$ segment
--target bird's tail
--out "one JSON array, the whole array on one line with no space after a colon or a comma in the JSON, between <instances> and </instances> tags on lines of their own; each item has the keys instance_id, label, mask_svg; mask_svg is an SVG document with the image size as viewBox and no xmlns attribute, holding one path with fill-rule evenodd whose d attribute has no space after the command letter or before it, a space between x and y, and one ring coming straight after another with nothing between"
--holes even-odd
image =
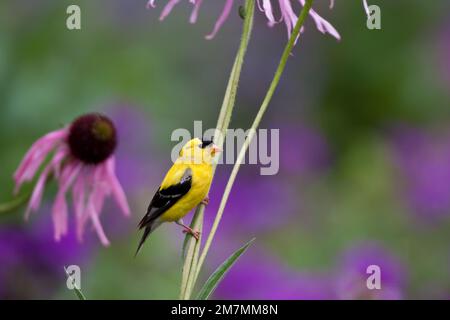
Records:
<instances>
[{"instance_id":1,"label":"bird's tail","mask_svg":"<svg viewBox=\"0 0 450 320\"><path fill-rule=\"evenodd\" d=\"M147 238L162 222L161 221L157 219L157 220L150 221L145 224L145 227L142 223L142 220L139 226L141 229L144 228L145 228L142 236L139 243L136 251L134 257L136 257Z\"/></svg>"},{"instance_id":2,"label":"bird's tail","mask_svg":"<svg viewBox=\"0 0 450 320\"><path fill-rule=\"evenodd\" d=\"M148 236L151 232L151 227L146 227L142 236L139 243L136 251L134 257L136 257L140 250L143 244Z\"/></svg>"}]
</instances>

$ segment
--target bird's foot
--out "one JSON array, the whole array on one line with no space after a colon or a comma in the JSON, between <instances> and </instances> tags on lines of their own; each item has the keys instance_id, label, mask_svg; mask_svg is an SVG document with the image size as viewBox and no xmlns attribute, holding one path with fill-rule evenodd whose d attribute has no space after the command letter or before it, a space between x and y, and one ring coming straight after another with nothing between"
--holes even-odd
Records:
<instances>
[{"instance_id":1,"label":"bird's foot","mask_svg":"<svg viewBox=\"0 0 450 320\"><path fill-rule=\"evenodd\" d=\"M200 202L204 205L207 206L209 203L209 199L210 201L209 196L207 196Z\"/></svg>"},{"instance_id":2,"label":"bird's foot","mask_svg":"<svg viewBox=\"0 0 450 320\"><path fill-rule=\"evenodd\" d=\"M186 233L191 235L198 241L200 236L200 232L192 229L192 228L183 225L183 233Z\"/></svg>"}]
</instances>

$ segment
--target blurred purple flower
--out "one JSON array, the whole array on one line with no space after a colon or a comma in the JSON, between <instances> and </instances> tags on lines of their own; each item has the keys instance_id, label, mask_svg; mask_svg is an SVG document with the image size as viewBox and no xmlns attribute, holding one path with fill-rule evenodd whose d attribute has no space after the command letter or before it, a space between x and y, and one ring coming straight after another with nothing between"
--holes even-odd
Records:
<instances>
[{"instance_id":1,"label":"blurred purple flower","mask_svg":"<svg viewBox=\"0 0 450 320\"><path fill-rule=\"evenodd\" d=\"M301 125L291 125L280 128L280 171L289 175L294 174L301 175L305 175L325 169L331 163L331 153L325 137L316 129Z\"/></svg>"},{"instance_id":2,"label":"blurred purple flower","mask_svg":"<svg viewBox=\"0 0 450 320\"><path fill-rule=\"evenodd\" d=\"M405 276L406 271L402 266L398 258L397 258L378 245L372 244L364 244L349 250L344 254L336 275L335 286L336 294L339 299L381 299L385 300L400 299L404 298ZM380 268L381 278L381 289L367 289L367 278L373 273L367 273L367 268L371 265L375 265Z\"/></svg>"},{"instance_id":3,"label":"blurred purple flower","mask_svg":"<svg viewBox=\"0 0 450 320\"><path fill-rule=\"evenodd\" d=\"M292 1L290 0L277 0L281 16L278 20L274 16L274 4L269 0L257 0L257 4L260 11L264 13L268 21L268 25L271 27L280 22L284 21L287 31L289 37L298 19L298 17L292 7L293 2L305 6L305 0ZM336 29L327 21L320 16L317 12L311 9L309 14L313 19L319 31L324 34L328 33L340 41L340 36ZM222 12L216 23L212 32L205 37L209 40L213 38L221 28L228 18L234 4L234 0L225 0L225 4ZM161 21L165 19L180 0L168 0L160 16ZM197 19L199 10L203 0L190 0L189 2L194 6L190 18L190 23L195 23ZM147 4L147 8L155 8L155 0L149 0ZM303 32L303 26L300 32Z\"/></svg>"},{"instance_id":4,"label":"blurred purple flower","mask_svg":"<svg viewBox=\"0 0 450 320\"><path fill-rule=\"evenodd\" d=\"M251 174L248 167L241 170L228 200L218 234L225 237L239 233L247 235L260 232L271 231L280 227L280 225L288 223L289 219L297 211L296 204L299 196L293 194L290 184L286 183L282 177L278 175L272 176L258 176L255 179L255 174ZM206 224L211 226L219 206L228 177L224 172L219 169L216 175L209 195L210 199L205 217Z\"/></svg>"},{"instance_id":5,"label":"blurred purple flower","mask_svg":"<svg viewBox=\"0 0 450 320\"><path fill-rule=\"evenodd\" d=\"M401 173L405 179L405 195L410 205L416 214L422 217L435 218L450 215L450 135L446 133L440 136L434 136L420 129L415 129L405 126L401 126L395 131L393 136L395 161Z\"/></svg>"},{"instance_id":6,"label":"blurred purple flower","mask_svg":"<svg viewBox=\"0 0 450 320\"><path fill-rule=\"evenodd\" d=\"M64 266L73 265L73 264L82 266L85 262L86 258L90 251L90 247L86 245L82 246L78 243L74 234L70 234L59 242L55 243L52 236L51 225L39 223L34 229L28 229L10 226L4 226L0 228L0 299L45 299L50 297L55 291L66 283L66 278L64 270Z\"/></svg>"},{"instance_id":7,"label":"blurred purple flower","mask_svg":"<svg viewBox=\"0 0 450 320\"><path fill-rule=\"evenodd\" d=\"M116 104L118 105L106 108L107 113L115 123L117 133L120 139L115 155L117 164L116 167L116 173L125 189L131 192L148 186L149 182L160 177L154 173L159 171L157 167L159 162L156 155L159 153L153 142L152 135L152 125L150 119L138 108L128 104Z\"/></svg>"},{"instance_id":8,"label":"blurred purple flower","mask_svg":"<svg viewBox=\"0 0 450 320\"><path fill-rule=\"evenodd\" d=\"M72 195L76 221L77 235L81 242L86 224L90 220L102 244L106 246L110 244L105 234L99 218L106 197L112 194L118 205L126 216L131 213L123 190L115 174L115 162L114 153L117 142L116 129L110 119L105 116L96 113L92 113L81 116L73 121L69 126L49 133L37 140L28 151L14 174L14 178L16 185L16 192L18 192L22 184L33 179L49 155L53 153L51 160L44 167L34 187L25 217L29 217L29 212L39 210L46 183L49 178L55 179L59 186L52 210L55 240L59 241L68 231L68 208L66 200L66 194L72 187Z\"/></svg>"},{"instance_id":9,"label":"blurred purple flower","mask_svg":"<svg viewBox=\"0 0 450 320\"><path fill-rule=\"evenodd\" d=\"M309 300L332 299L333 297L329 279L320 275L305 274L292 270L275 260L268 257L257 256L245 253L227 274L216 290L215 298L222 299L258 299L281 300L285 299L300 300Z\"/></svg>"}]
</instances>

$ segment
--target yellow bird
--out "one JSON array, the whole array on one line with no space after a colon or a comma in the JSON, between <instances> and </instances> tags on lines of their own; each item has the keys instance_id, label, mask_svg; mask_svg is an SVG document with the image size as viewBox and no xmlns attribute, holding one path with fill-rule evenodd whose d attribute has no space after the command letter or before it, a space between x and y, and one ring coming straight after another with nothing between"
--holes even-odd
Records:
<instances>
[{"instance_id":1,"label":"yellow bird","mask_svg":"<svg viewBox=\"0 0 450 320\"><path fill-rule=\"evenodd\" d=\"M175 222L184 228L183 232L187 232L193 236L198 240L199 236L199 232L193 230L182 222L182 218L190 212L195 207L201 203L207 204L209 200L207 195L212 179L212 166L214 158L221 149L208 140L202 140L195 138L185 144L181 150L178 158L171 168L170 168L150 203L146 214L139 224L139 229L145 229L137 249L136 255L148 236L152 232L164 222Z\"/></svg>"}]
</instances>

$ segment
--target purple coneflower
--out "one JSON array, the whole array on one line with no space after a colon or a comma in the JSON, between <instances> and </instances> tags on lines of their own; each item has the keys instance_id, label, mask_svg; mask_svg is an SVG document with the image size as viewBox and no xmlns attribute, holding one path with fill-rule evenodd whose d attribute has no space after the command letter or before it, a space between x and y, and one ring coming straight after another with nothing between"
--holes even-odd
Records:
<instances>
[{"instance_id":1,"label":"purple coneflower","mask_svg":"<svg viewBox=\"0 0 450 320\"><path fill-rule=\"evenodd\" d=\"M109 243L99 219L100 214L106 196L112 194L118 205L126 216L131 213L123 190L115 174L115 159L113 154L117 144L116 130L111 120L105 116L95 113L90 113L77 118L70 126L48 133L34 143L23 159L14 175L17 193L24 182L32 180L48 155L54 150L52 158L44 168L38 179L29 202L26 217L28 217L31 211L35 211L39 208L46 182L51 176L57 180L59 187L52 209L52 214L54 225L54 237L57 242L68 230L68 210L65 196L71 187L75 214L77 237L81 242L86 222L90 219L103 245L108 245Z\"/></svg>"},{"instance_id":2,"label":"purple coneflower","mask_svg":"<svg viewBox=\"0 0 450 320\"><path fill-rule=\"evenodd\" d=\"M54 298L54 296L64 283L64 272L63 267L73 264L87 267L88 259L92 252L92 246L88 245L81 246L77 242L72 232L59 243L55 243L52 238L50 224L40 220L31 229L23 226L4 225L0 226L0 259L1 263L0 274L0 299L43 299Z\"/></svg>"},{"instance_id":3,"label":"purple coneflower","mask_svg":"<svg viewBox=\"0 0 450 320\"><path fill-rule=\"evenodd\" d=\"M289 37L297 21L298 17L293 9L291 0L278 0L274 1L266 0L257 0L259 10L264 13L268 21L268 25L271 27L284 20ZM309 14L313 19L318 30L323 33L328 33L340 41L340 36L338 32L329 22L324 19L315 11L311 8ZM230 13L234 3L234 0L226 0L221 14L216 22L212 32L206 36L206 39L211 39L215 36L227 19ZM175 5L181 1L179 0L169 0L165 6L160 16L160 20L164 20L170 13ZM190 18L190 23L195 23L197 19L199 8L204 0L190 0L190 3L194 6ZM274 2L278 3L279 8L281 15L280 19L276 19L274 13ZM149 0L146 8L155 7L155 0ZM297 0L303 7L305 4L305 0ZM330 7L332 7L334 1L332 0Z\"/></svg>"},{"instance_id":4,"label":"purple coneflower","mask_svg":"<svg viewBox=\"0 0 450 320\"><path fill-rule=\"evenodd\" d=\"M435 134L424 129L401 125L393 132L393 152L395 164L403 178L402 180L401 191L412 211L415 214L424 221L432 222L436 222L440 219L448 217L450 212L450 146L449 142L450 132L437 130Z\"/></svg>"}]
</instances>

